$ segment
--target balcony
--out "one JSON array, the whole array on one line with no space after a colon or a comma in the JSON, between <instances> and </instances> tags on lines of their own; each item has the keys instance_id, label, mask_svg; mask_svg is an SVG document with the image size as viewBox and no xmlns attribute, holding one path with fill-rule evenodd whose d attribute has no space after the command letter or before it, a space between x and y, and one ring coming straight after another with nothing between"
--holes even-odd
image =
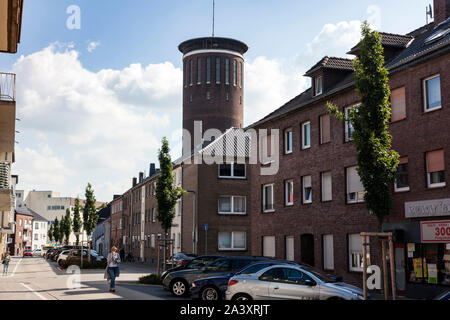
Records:
<instances>
[{"instance_id":1,"label":"balcony","mask_svg":"<svg viewBox=\"0 0 450 320\"><path fill-rule=\"evenodd\" d=\"M4 101L15 102L16 75L12 73L6 73L0 72L0 101Z\"/></svg>"},{"instance_id":2,"label":"balcony","mask_svg":"<svg viewBox=\"0 0 450 320\"><path fill-rule=\"evenodd\" d=\"M11 163L13 160L11 156L14 152L15 142L15 124L16 118L15 83L16 75L9 73L0 73L0 154L2 161L9 158Z\"/></svg>"},{"instance_id":3,"label":"balcony","mask_svg":"<svg viewBox=\"0 0 450 320\"><path fill-rule=\"evenodd\" d=\"M15 53L17 52L17 46L20 41L22 21L23 4L23 0L2 0L0 3L0 52Z\"/></svg>"},{"instance_id":4,"label":"balcony","mask_svg":"<svg viewBox=\"0 0 450 320\"><path fill-rule=\"evenodd\" d=\"M25 224L23 229L26 230L31 230L32 228L31 224Z\"/></svg>"},{"instance_id":5,"label":"balcony","mask_svg":"<svg viewBox=\"0 0 450 320\"><path fill-rule=\"evenodd\" d=\"M31 237L29 236L24 236L23 241L26 242L30 242L31 241Z\"/></svg>"}]
</instances>

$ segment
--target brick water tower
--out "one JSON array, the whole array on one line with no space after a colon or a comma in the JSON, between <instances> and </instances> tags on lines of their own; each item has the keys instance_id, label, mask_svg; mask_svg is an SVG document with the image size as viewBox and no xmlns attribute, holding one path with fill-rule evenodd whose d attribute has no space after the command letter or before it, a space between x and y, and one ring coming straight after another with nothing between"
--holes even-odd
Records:
<instances>
[{"instance_id":1,"label":"brick water tower","mask_svg":"<svg viewBox=\"0 0 450 320\"><path fill-rule=\"evenodd\" d=\"M191 135L191 151L194 147L194 121L202 121L201 130L203 134L208 129L214 128L223 132L232 127L243 127L244 53L248 50L248 46L242 42L233 39L217 37L206 37L187 40L179 45L179 49L183 54L183 128L189 131ZM186 154L187 149L182 152Z\"/></svg>"}]
</instances>

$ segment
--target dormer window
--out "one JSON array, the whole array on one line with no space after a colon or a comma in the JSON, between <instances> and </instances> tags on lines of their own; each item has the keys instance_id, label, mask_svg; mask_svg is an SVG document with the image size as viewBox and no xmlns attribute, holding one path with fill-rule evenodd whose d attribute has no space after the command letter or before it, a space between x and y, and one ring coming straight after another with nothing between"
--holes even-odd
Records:
<instances>
[{"instance_id":1,"label":"dormer window","mask_svg":"<svg viewBox=\"0 0 450 320\"><path fill-rule=\"evenodd\" d=\"M318 76L314 78L315 85L314 83L315 96L322 94L323 88L323 81L322 76Z\"/></svg>"}]
</instances>

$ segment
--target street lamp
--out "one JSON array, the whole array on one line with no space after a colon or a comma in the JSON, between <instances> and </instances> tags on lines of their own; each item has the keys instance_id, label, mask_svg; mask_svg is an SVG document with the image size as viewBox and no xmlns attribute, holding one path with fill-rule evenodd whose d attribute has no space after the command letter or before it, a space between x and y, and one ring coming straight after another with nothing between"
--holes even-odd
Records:
<instances>
[{"instance_id":1,"label":"street lamp","mask_svg":"<svg viewBox=\"0 0 450 320\"><path fill-rule=\"evenodd\" d=\"M193 193L193 227L192 234L193 248L194 254L197 254L197 234L196 215L196 191L188 190L186 191L189 193Z\"/></svg>"}]
</instances>

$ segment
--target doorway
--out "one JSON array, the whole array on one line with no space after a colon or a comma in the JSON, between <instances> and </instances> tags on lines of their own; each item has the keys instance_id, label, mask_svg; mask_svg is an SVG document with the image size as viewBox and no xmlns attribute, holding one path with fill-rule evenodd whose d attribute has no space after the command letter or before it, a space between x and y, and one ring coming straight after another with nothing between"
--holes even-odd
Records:
<instances>
[{"instance_id":1,"label":"doorway","mask_svg":"<svg viewBox=\"0 0 450 320\"><path fill-rule=\"evenodd\" d=\"M305 234L301 235L301 262L314 266L314 235L312 234Z\"/></svg>"}]
</instances>

